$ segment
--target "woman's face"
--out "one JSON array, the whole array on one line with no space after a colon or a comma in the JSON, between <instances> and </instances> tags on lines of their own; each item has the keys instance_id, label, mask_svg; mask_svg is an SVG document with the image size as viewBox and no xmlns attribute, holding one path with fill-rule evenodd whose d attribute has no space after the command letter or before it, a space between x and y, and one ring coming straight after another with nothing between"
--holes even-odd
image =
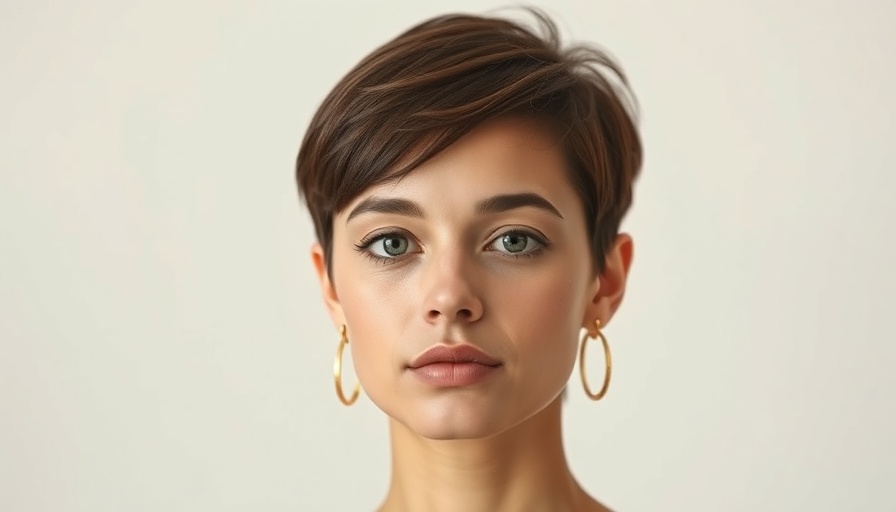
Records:
<instances>
[{"instance_id":1,"label":"woman's face","mask_svg":"<svg viewBox=\"0 0 896 512\"><path fill-rule=\"evenodd\" d=\"M579 330L612 313L601 296L601 278L594 273L581 201L569 183L559 143L535 122L524 118L503 118L482 125L401 180L369 188L333 219L332 283L328 278L319 246L313 250L325 298L335 323L347 325L355 371L367 395L386 413L420 435L435 439L480 438L506 430L543 409L561 393L575 363ZM447 350L428 353L436 346Z\"/></svg>"}]
</instances>

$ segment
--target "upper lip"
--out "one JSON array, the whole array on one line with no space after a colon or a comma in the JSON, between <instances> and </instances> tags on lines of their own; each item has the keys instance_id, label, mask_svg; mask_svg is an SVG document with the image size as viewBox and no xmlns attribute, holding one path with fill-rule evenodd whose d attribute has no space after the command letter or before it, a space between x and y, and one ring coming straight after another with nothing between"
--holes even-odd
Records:
<instances>
[{"instance_id":1,"label":"upper lip","mask_svg":"<svg viewBox=\"0 0 896 512\"><path fill-rule=\"evenodd\" d=\"M481 350L471 345L465 344L451 346L443 345L435 346L427 350L414 359L409 365L409 368L413 369L436 363L476 363L488 366L500 366L502 362L490 356Z\"/></svg>"}]
</instances>

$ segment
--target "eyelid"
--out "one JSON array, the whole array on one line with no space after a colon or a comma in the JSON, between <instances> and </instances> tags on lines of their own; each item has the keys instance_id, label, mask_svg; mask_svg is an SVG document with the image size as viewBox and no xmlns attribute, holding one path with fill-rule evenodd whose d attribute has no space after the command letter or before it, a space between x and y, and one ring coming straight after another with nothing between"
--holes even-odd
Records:
<instances>
[{"instance_id":1,"label":"eyelid","mask_svg":"<svg viewBox=\"0 0 896 512\"><path fill-rule=\"evenodd\" d=\"M492 250L508 256L518 257L519 256L528 256L533 255L549 247L550 243L545 235L532 228L516 227L513 227L502 230L500 230L490 238L486 246L486 250ZM526 236L534 240L538 246L525 252L519 253L512 253L493 249L489 249L502 238L509 235L521 235Z\"/></svg>"},{"instance_id":2,"label":"eyelid","mask_svg":"<svg viewBox=\"0 0 896 512\"><path fill-rule=\"evenodd\" d=\"M366 235L355 245L356 251L378 263L386 264L395 263L409 256L418 252L422 245L413 235L406 230L395 227L389 227L374 231ZM369 248L375 243L385 238L391 237L401 237L406 239L410 245L408 251L403 254L396 256L383 256L375 253Z\"/></svg>"},{"instance_id":3,"label":"eyelid","mask_svg":"<svg viewBox=\"0 0 896 512\"><path fill-rule=\"evenodd\" d=\"M507 235L518 234L529 236L546 246L549 244L548 237L538 230L533 228L520 226L506 226L494 231L490 238L488 243L490 244L499 238Z\"/></svg>"},{"instance_id":4,"label":"eyelid","mask_svg":"<svg viewBox=\"0 0 896 512\"><path fill-rule=\"evenodd\" d=\"M356 247L361 248L367 247L378 239L391 235L396 236L403 236L410 239L414 237L404 229L396 227L383 227L385 228L380 228L364 235L358 243L354 244Z\"/></svg>"}]
</instances>

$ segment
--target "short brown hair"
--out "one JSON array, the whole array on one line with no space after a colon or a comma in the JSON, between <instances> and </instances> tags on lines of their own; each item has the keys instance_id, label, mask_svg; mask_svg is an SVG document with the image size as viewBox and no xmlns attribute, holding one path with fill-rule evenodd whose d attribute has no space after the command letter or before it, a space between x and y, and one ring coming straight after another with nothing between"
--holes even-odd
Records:
<instances>
[{"instance_id":1,"label":"short brown hair","mask_svg":"<svg viewBox=\"0 0 896 512\"><path fill-rule=\"evenodd\" d=\"M606 253L617 234L621 220L632 202L632 184L642 164L641 143L633 120L635 101L621 68L603 51L583 45L562 49L556 26L542 13L531 9L543 34L506 19L465 15L444 15L421 23L369 54L336 85L314 115L297 155L296 175L300 193L305 199L331 272L333 217L367 188L403 176L444 149L484 121L509 114L525 114L545 120L555 130L565 152L571 182L582 199L596 270L603 271Z\"/></svg>"}]
</instances>

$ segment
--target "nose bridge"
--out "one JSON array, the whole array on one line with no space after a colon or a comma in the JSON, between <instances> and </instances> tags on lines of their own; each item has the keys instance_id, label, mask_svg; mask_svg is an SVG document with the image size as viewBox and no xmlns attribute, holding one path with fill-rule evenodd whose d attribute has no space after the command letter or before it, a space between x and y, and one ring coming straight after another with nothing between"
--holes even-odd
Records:
<instances>
[{"instance_id":1,"label":"nose bridge","mask_svg":"<svg viewBox=\"0 0 896 512\"><path fill-rule=\"evenodd\" d=\"M422 312L428 321L433 322L442 319L449 322L462 321L474 321L481 317L483 310L483 305L477 290L475 263L471 254L464 250L462 244L454 243L447 249L431 252L426 259L423 284L425 295Z\"/></svg>"}]
</instances>

